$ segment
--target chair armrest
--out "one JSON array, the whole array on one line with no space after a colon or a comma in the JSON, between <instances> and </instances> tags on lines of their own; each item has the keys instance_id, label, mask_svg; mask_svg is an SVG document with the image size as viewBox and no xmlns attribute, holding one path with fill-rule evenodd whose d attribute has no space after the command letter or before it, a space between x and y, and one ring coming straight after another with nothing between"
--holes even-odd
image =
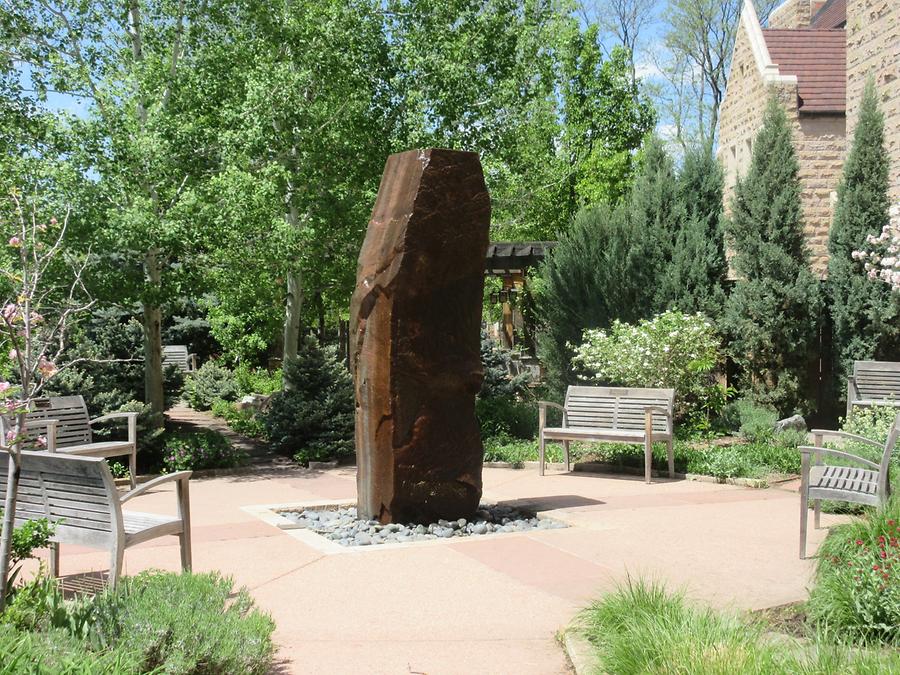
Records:
<instances>
[{"instance_id":1,"label":"chair armrest","mask_svg":"<svg viewBox=\"0 0 900 675\"><path fill-rule=\"evenodd\" d=\"M814 454L818 456L823 455L827 455L840 458L858 463L877 470L881 468L879 465L869 460L841 451L825 448L810 446L800 446L798 449L802 455Z\"/></svg>"},{"instance_id":2,"label":"chair armrest","mask_svg":"<svg viewBox=\"0 0 900 675\"><path fill-rule=\"evenodd\" d=\"M884 444L874 440L855 434L847 432L830 430L813 429L810 433L812 433L816 439L830 437L835 437L862 443L867 444L880 449L884 447ZM817 440L816 442L821 442Z\"/></svg>"},{"instance_id":3,"label":"chair armrest","mask_svg":"<svg viewBox=\"0 0 900 675\"><path fill-rule=\"evenodd\" d=\"M170 474L160 476L135 488L124 494L120 498L120 503L124 503L129 500L142 494L162 484L175 481L188 481L193 471L180 471Z\"/></svg>"},{"instance_id":4,"label":"chair armrest","mask_svg":"<svg viewBox=\"0 0 900 675\"><path fill-rule=\"evenodd\" d=\"M646 406L644 409L645 413L658 413L670 418L672 417L672 413L667 409L662 407L656 406Z\"/></svg>"},{"instance_id":5,"label":"chair armrest","mask_svg":"<svg viewBox=\"0 0 900 675\"><path fill-rule=\"evenodd\" d=\"M33 429L45 427L47 436L46 439L46 449L53 454L56 450L57 438L57 426L60 422L60 420L50 418L36 419L26 419L25 429Z\"/></svg>"},{"instance_id":6,"label":"chair armrest","mask_svg":"<svg viewBox=\"0 0 900 675\"><path fill-rule=\"evenodd\" d=\"M91 425L98 423L120 418L135 419L139 416L139 412L113 412L96 418L89 421Z\"/></svg>"},{"instance_id":7,"label":"chair armrest","mask_svg":"<svg viewBox=\"0 0 900 675\"><path fill-rule=\"evenodd\" d=\"M542 430L546 425L546 412L548 407L550 407L562 411L563 417L562 423L563 427L566 427L568 423L568 416L565 407L557 403L546 401L538 401L539 411L539 430Z\"/></svg>"}]
</instances>

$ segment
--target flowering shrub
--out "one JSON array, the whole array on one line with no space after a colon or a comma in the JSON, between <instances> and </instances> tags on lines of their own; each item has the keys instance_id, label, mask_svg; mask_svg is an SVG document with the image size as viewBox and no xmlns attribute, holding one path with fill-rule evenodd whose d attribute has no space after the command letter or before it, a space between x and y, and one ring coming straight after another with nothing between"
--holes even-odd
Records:
<instances>
[{"instance_id":1,"label":"flowering shrub","mask_svg":"<svg viewBox=\"0 0 900 675\"><path fill-rule=\"evenodd\" d=\"M671 388L676 389L676 414L681 420L703 418L707 420L718 413L725 402L720 388L714 382L712 373L720 359L720 340L710 322L701 314L689 315L673 311L667 311L648 320L643 320L634 325L615 321L609 330L587 330L584 334L584 342L576 348L573 361L583 380L600 384Z\"/></svg>"},{"instance_id":2,"label":"flowering shrub","mask_svg":"<svg viewBox=\"0 0 900 675\"><path fill-rule=\"evenodd\" d=\"M894 291L900 292L900 204L896 204L890 208L890 219L878 236L872 235L867 236L868 250L859 250L852 253L853 260L862 261L870 279L889 284Z\"/></svg>"},{"instance_id":3,"label":"flowering shrub","mask_svg":"<svg viewBox=\"0 0 900 675\"><path fill-rule=\"evenodd\" d=\"M221 468L233 468L246 464L248 458L245 452L232 446L221 434L210 430L195 433L174 435L165 440L162 460L164 473L186 470L195 470Z\"/></svg>"},{"instance_id":4,"label":"flowering shrub","mask_svg":"<svg viewBox=\"0 0 900 675\"><path fill-rule=\"evenodd\" d=\"M868 518L834 528L820 549L815 585L810 594L809 615L822 631L835 639L900 645L900 542L900 502L895 500L888 508L870 513Z\"/></svg>"}]
</instances>

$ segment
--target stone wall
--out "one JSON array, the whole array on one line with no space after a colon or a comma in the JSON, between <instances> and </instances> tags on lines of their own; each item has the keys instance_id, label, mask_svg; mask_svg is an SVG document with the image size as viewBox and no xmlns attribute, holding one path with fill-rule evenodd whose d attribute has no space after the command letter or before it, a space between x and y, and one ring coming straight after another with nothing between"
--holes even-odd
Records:
<instances>
[{"instance_id":1,"label":"stone wall","mask_svg":"<svg viewBox=\"0 0 900 675\"><path fill-rule=\"evenodd\" d=\"M767 24L768 28L788 29L808 26L811 18L811 0L785 0L785 2L778 6L770 15Z\"/></svg>"},{"instance_id":2,"label":"stone wall","mask_svg":"<svg viewBox=\"0 0 900 675\"><path fill-rule=\"evenodd\" d=\"M885 116L885 141L891 159L890 174L890 196L892 204L900 202L900 2L896 0L848 0L847 43L847 130L851 135L857 119L859 106L867 77L873 74L879 96L881 109Z\"/></svg>"}]
</instances>

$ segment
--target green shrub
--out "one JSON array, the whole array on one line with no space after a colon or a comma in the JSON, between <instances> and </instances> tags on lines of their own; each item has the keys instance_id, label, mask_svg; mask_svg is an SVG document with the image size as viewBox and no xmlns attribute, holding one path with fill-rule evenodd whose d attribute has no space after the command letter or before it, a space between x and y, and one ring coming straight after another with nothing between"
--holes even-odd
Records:
<instances>
[{"instance_id":1,"label":"green shrub","mask_svg":"<svg viewBox=\"0 0 900 675\"><path fill-rule=\"evenodd\" d=\"M823 633L831 640L887 644L900 647L900 509L900 500L895 498L884 510L869 510L867 517L833 528L819 549L815 581L808 604L809 615Z\"/></svg>"},{"instance_id":2,"label":"green shrub","mask_svg":"<svg viewBox=\"0 0 900 675\"><path fill-rule=\"evenodd\" d=\"M276 452L294 457L297 462L325 461L350 454L354 447L354 397L352 379L344 366L330 353L325 353L313 340L307 340L295 361L285 364L284 375L287 386L285 391L273 395L269 408L262 415L268 436Z\"/></svg>"},{"instance_id":3,"label":"green shrub","mask_svg":"<svg viewBox=\"0 0 900 675\"><path fill-rule=\"evenodd\" d=\"M13 528L12 538L10 550L10 562L7 577L7 594L14 594L14 586L21 570L21 564L24 560L33 558L33 550L47 547L56 527L45 518L26 521L19 526ZM2 518L3 510L0 508L0 535L2 535Z\"/></svg>"},{"instance_id":4,"label":"green shrub","mask_svg":"<svg viewBox=\"0 0 900 675\"><path fill-rule=\"evenodd\" d=\"M504 435L522 439L533 439L537 436L538 422L537 402L520 401L513 398L505 398L499 397L479 397L476 401L476 414L478 418L483 439Z\"/></svg>"},{"instance_id":5,"label":"green shrub","mask_svg":"<svg viewBox=\"0 0 900 675\"><path fill-rule=\"evenodd\" d=\"M246 452L232 446L226 438L216 431L205 429L199 431L167 433L163 441L162 458L162 473L169 473L184 470L195 470L238 467L246 464L248 460Z\"/></svg>"},{"instance_id":6,"label":"green shrub","mask_svg":"<svg viewBox=\"0 0 900 675\"><path fill-rule=\"evenodd\" d=\"M676 416L683 420L711 407L709 400L718 388L711 375L719 360L720 341L712 325L702 314L688 315L672 311L668 311L632 325L615 320L609 330L586 330L581 345L576 348L573 361L583 379L597 384L673 388L676 392ZM724 404L721 393L715 400ZM719 414L716 409L709 414Z\"/></svg>"},{"instance_id":7,"label":"green shrub","mask_svg":"<svg viewBox=\"0 0 900 675\"><path fill-rule=\"evenodd\" d=\"M789 675L839 673L862 675L896 672L900 669L900 655L896 652L872 652L815 644L809 650L798 649L793 641L768 639L764 632L771 627L761 621L752 622L741 617L689 604L682 595L667 592L662 585L629 580L626 584L589 606L581 615L581 628L597 654L601 672L619 675L668 674L715 675L746 673L773 675Z\"/></svg>"},{"instance_id":8,"label":"green shrub","mask_svg":"<svg viewBox=\"0 0 900 675\"><path fill-rule=\"evenodd\" d=\"M501 348L485 334L482 334L481 345L481 358L484 371L484 379L478 397L485 398L499 397L510 398L527 394L529 378L528 374L521 374L515 377L510 376L510 365L512 361L512 355L510 351Z\"/></svg>"},{"instance_id":9,"label":"green shrub","mask_svg":"<svg viewBox=\"0 0 900 675\"><path fill-rule=\"evenodd\" d=\"M728 404L723 412L722 418L729 431L738 431L739 435L751 442L762 443L771 440L775 434L775 424L778 419L777 412L770 407L760 405L747 398L734 401Z\"/></svg>"},{"instance_id":10,"label":"green shrub","mask_svg":"<svg viewBox=\"0 0 900 675\"><path fill-rule=\"evenodd\" d=\"M240 364L234 369L233 374L237 389L237 397L252 394L270 395L282 389L282 369L278 369L271 371L261 368L251 368L245 364Z\"/></svg>"},{"instance_id":11,"label":"green shrub","mask_svg":"<svg viewBox=\"0 0 900 675\"><path fill-rule=\"evenodd\" d=\"M270 618L255 608L253 601L245 589L234 590L232 581L217 574L178 574L147 572L133 578L125 578L118 589L106 591L96 596L64 602L55 581L46 587L48 594L34 605L45 609L44 616L33 622L35 632L17 630L13 625L0 625L0 672L81 673L264 673L269 670L274 649L271 639L274 626Z\"/></svg>"},{"instance_id":12,"label":"green shrub","mask_svg":"<svg viewBox=\"0 0 900 675\"><path fill-rule=\"evenodd\" d=\"M207 361L195 372L189 375L184 388L184 397L188 404L196 410L209 410L215 400L234 401L238 395L238 387L233 374L229 369L214 361Z\"/></svg>"},{"instance_id":13,"label":"green shrub","mask_svg":"<svg viewBox=\"0 0 900 675\"><path fill-rule=\"evenodd\" d=\"M216 416L224 419L230 428L236 432L247 437L263 439L267 439L265 424L254 409L237 409L234 403L220 400L216 400L212 406L212 413Z\"/></svg>"}]
</instances>

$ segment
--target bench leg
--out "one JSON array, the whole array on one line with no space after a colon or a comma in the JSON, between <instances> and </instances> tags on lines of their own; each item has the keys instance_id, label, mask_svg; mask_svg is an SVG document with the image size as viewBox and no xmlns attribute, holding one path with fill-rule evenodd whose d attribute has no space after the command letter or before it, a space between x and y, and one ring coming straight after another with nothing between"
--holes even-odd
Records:
<instances>
[{"instance_id":1,"label":"bench leg","mask_svg":"<svg viewBox=\"0 0 900 675\"><path fill-rule=\"evenodd\" d=\"M570 441L566 440L563 443L565 458L566 473L570 471Z\"/></svg>"},{"instance_id":2,"label":"bench leg","mask_svg":"<svg viewBox=\"0 0 900 675\"><path fill-rule=\"evenodd\" d=\"M545 474L545 440L543 435L541 432L539 443L539 475L542 476Z\"/></svg>"},{"instance_id":3,"label":"bench leg","mask_svg":"<svg viewBox=\"0 0 900 675\"><path fill-rule=\"evenodd\" d=\"M652 441L650 436L648 435L645 441L645 482L649 485L651 482L652 458Z\"/></svg>"},{"instance_id":4,"label":"bench leg","mask_svg":"<svg viewBox=\"0 0 900 675\"><path fill-rule=\"evenodd\" d=\"M189 530L186 530L178 535L180 540L181 558L182 570L185 572L192 572L192 561L191 538Z\"/></svg>"},{"instance_id":5,"label":"bench leg","mask_svg":"<svg viewBox=\"0 0 900 675\"><path fill-rule=\"evenodd\" d=\"M60 564L59 543L53 542L49 546L49 570L52 578L58 578L60 574Z\"/></svg>"},{"instance_id":6,"label":"bench leg","mask_svg":"<svg viewBox=\"0 0 900 675\"><path fill-rule=\"evenodd\" d=\"M177 485L178 505L178 514L182 521L183 530L179 535L182 567L183 572L192 572L191 528L190 509L189 486L188 480L184 479L179 481Z\"/></svg>"},{"instance_id":7,"label":"bench leg","mask_svg":"<svg viewBox=\"0 0 900 675\"><path fill-rule=\"evenodd\" d=\"M115 589L117 585L123 569L124 557L124 546L118 544L113 547L110 552L109 588Z\"/></svg>"},{"instance_id":8,"label":"bench leg","mask_svg":"<svg viewBox=\"0 0 900 675\"><path fill-rule=\"evenodd\" d=\"M129 466L131 489L134 489L136 486L136 452L133 451L129 457Z\"/></svg>"},{"instance_id":9,"label":"bench leg","mask_svg":"<svg viewBox=\"0 0 900 675\"><path fill-rule=\"evenodd\" d=\"M813 501L814 505L814 529L820 529L821 504L821 500L817 499Z\"/></svg>"},{"instance_id":10,"label":"bench leg","mask_svg":"<svg viewBox=\"0 0 900 675\"><path fill-rule=\"evenodd\" d=\"M800 511L800 537L799 552L801 560L806 558L808 515L808 500L809 496L808 492L809 470L809 456L803 453L801 461Z\"/></svg>"},{"instance_id":11,"label":"bench leg","mask_svg":"<svg viewBox=\"0 0 900 675\"><path fill-rule=\"evenodd\" d=\"M674 468L674 441L671 439L667 441L668 468L669 477L674 478L675 471Z\"/></svg>"}]
</instances>

